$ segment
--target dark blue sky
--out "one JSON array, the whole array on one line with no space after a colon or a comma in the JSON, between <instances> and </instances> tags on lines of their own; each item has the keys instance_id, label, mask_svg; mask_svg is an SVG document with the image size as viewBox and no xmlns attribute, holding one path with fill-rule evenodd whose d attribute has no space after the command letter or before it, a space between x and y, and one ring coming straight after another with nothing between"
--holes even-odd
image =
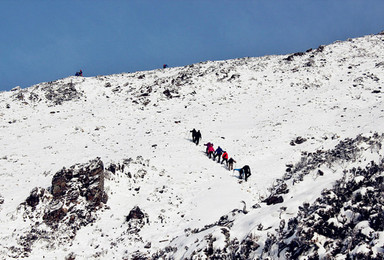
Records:
<instances>
[{"instance_id":1,"label":"dark blue sky","mask_svg":"<svg viewBox=\"0 0 384 260\"><path fill-rule=\"evenodd\" d=\"M170 66L182 66L202 61L261 56L272 54L285 54L315 48L322 44L328 44L335 41L377 33L384 30L384 1L326 0L301 1L291 0L260 1L238 0L177 0L133 0L129 1L71 0L60 1L26 0L0 0L0 90L9 90L16 86L27 87L41 82L50 81L69 76L82 69L85 76L92 76L161 68L165 62Z\"/></svg>"}]
</instances>

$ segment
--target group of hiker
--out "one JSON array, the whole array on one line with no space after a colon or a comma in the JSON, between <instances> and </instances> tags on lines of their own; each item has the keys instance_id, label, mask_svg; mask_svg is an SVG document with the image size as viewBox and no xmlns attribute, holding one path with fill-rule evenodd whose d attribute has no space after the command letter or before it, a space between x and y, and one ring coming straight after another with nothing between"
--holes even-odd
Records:
<instances>
[{"instance_id":1,"label":"group of hiker","mask_svg":"<svg viewBox=\"0 0 384 260\"><path fill-rule=\"evenodd\" d=\"M223 150L219 145L216 150L215 148L214 150L213 143L209 142L203 145L206 146L206 152L207 156L211 159L212 158L215 162L218 157L217 162L222 164L225 162L228 170L231 171L231 170L240 172L239 173L239 178L242 179L244 178L245 182L251 176L251 172L250 168L247 164L243 167L238 169L234 169L233 167L236 162L232 157L229 158L227 151ZM192 134L192 141L197 145L198 145L201 138L202 138L200 130L196 130L195 128L189 132L193 133Z\"/></svg>"}]
</instances>

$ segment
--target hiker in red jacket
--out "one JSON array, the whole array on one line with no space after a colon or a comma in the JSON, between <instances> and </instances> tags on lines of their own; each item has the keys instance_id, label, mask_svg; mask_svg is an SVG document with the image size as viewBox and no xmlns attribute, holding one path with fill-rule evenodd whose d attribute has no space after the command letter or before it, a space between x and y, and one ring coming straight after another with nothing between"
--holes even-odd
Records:
<instances>
[{"instance_id":1,"label":"hiker in red jacket","mask_svg":"<svg viewBox=\"0 0 384 260\"><path fill-rule=\"evenodd\" d=\"M207 154L210 159L213 155L213 152L216 150L212 147L214 146L212 145L208 147L207 150Z\"/></svg>"},{"instance_id":2,"label":"hiker in red jacket","mask_svg":"<svg viewBox=\"0 0 384 260\"><path fill-rule=\"evenodd\" d=\"M225 163L224 162L225 160L227 167L228 165L228 154L225 150L222 155L222 159L221 164Z\"/></svg>"},{"instance_id":3,"label":"hiker in red jacket","mask_svg":"<svg viewBox=\"0 0 384 260\"><path fill-rule=\"evenodd\" d=\"M203 145L206 146L207 146L206 150L207 156L208 154L208 148L211 146L213 146L213 143L209 142Z\"/></svg>"}]
</instances>

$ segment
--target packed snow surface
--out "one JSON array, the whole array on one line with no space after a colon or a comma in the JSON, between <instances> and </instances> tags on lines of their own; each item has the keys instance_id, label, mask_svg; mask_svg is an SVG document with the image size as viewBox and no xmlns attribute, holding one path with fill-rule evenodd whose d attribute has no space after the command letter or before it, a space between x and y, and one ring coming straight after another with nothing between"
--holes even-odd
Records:
<instances>
[{"instance_id":1,"label":"packed snow surface","mask_svg":"<svg viewBox=\"0 0 384 260\"><path fill-rule=\"evenodd\" d=\"M204 250L209 246L215 249L224 248L230 239L241 241L252 234L259 236L259 249L255 248L253 257L260 257L268 233L278 229L280 221L295 216L303 203L313 203L325 188L331 188L347 168L365 166L369 161L381 162L383 151L368 149L360 154L356 160L332 162L310 172L298 183L289 183L289 193L282 195L284 203L268 205L264 203L276 181L284 176L288 165L298 165L302 157L302 152L333 149L340 141L360 135L369 136L384 129L382 91L384 76L384 35L378 34L350 40L291 55L204 62L183 67L96 77L70 77L21 89L0 93L0 228L0 258L63 259L74 255L78 259L129 259L137 255L150 258L162 250L164 258L180 259L195 256L208 257ZM50 188L55 173L78 163L85 163L98 157L101 159L106 169L104 185L109 200L98 211L94 223L80 227L71 241L48 243L47 238L36 240L26 252L12 250L20 247L20 236L36 224L23 218L19 207L35 187ZM236 160L235 169L249 164L252 174L247 182L239 179L238 172L229 171L225 165L207 158L204 144L211 141L216 149L219 145ZM137 205L145 215L145 221L134 231L128 225L127 216ZM231 224L227 234L213 225L224 215L230 216ZM190 131L194 128L201 131L202 139L199 145L192 144ZM361 233L368 235L372 231L368 223L360 223ZM124 169L108 170L110 165L122 165L127 162ZM338 219L328 219L329 223L339 226ZM207 236L215 237L211 245L207 244ZM360 176L355 179L356 184L365 180ZM363 252L367 249L362 246L354 251Z\"/></svg>"}]
</instances>

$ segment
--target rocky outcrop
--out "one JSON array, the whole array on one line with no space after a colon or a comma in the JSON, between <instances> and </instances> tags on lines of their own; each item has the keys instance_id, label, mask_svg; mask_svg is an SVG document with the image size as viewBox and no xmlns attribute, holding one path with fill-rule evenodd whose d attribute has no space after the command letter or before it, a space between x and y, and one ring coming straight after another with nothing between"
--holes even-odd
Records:
<instances>
[{"instance_id":1,"label":"rocky outcrop","mask_svg":"<svg viewBox=\"0 0 384 260\"><path fill-rule=\"evenodd\" d=\"M12 96L13 99L26 104L33 103L37 103L42 101L46 101L49 105L61 105L65 102L76 100L80 99L84 94L75 87L76 83L71 82L65 83L59 79L58 81L52 82L43 83L27 89L16 88L11 91L15 92Z\"/></svg>"},{"instance_id":2,"label":"rocky outcrop","mask_svg":"<svg viewBox=\"0 0 384 260\"><path fill-rule=\"evenodd\" d=\"M23 218L31 220L32 222L31 228L23 234L18 239L20 247L11 249L17 256L24 255L31 250L33 243L38 240L45 241L48 245L47 247L55 248L59 243L67 243L73 239L76 235L77 230L94 222L97 218L97 211L107 203L108 197L104 189L104 166L99 157L84 164L77 164L59 171L53 176L52 185L49 189L41 188L34 188L25 201L20 205L18 210L22 212Z\"/></svg>"},{"instance_id":3,"label":"rocky outcrop","mask_svg":"<svg viewBox=\"0 0 384 260\"><path fill-rule=\"evenodd\" d=\"M55 105L60 105L64 102L79 99L82 95L76 88L74 83L71 82L67 84L58 84L49 86L44 88L46 92L45 94L45 98L50 101Z\"/></svg>"},{"instance_id":4,"label":"rocky outcrop","mask_svg":"<svg viewBox=\"0 0 384 260\"><path fill-rule=\"evenodd\" d=\"M143 219L145 215L144 214L142 210L137 206L135 207L131 210L129 214L126 218L127 223L128 222L134 219L138 219L139 220Z\"/></svg>"},{"instance_id":5,"label":"rocky outcrop","mask_svg":"<svg viewBox=\"0 0 384 260\"><path fill-rule=\"evenodd\" d=\"M75 209L80 199L84 204L86 211L95 212L97 208L106 203L108 199L107 195L104 191L104 167L100 158L97 158L84 165L74 165L68 169L64 168L55 174L52 180L51 192L53 197L43 218L48 225L56 225L65 216L69 214L70 216L69 221L75 223L77 219L81 220L84 217L81 211L68 212L69 208Z\"/></svg>"},{"instance_id":6,"label":"rocky outcrop","mask_svg":"<svg viewBox=\"0 0 384 260\"><path fill-rule=\"evenodd\" d=\"M127 229L128 234L132 235L137 237L138 240L142 240L139 233L142 227L149 222L149 218L147 214L142 211L139 206L135 206L129 213L126 217L126 221L128 225L128 231Z\"/></svg>"}]
</instances>

